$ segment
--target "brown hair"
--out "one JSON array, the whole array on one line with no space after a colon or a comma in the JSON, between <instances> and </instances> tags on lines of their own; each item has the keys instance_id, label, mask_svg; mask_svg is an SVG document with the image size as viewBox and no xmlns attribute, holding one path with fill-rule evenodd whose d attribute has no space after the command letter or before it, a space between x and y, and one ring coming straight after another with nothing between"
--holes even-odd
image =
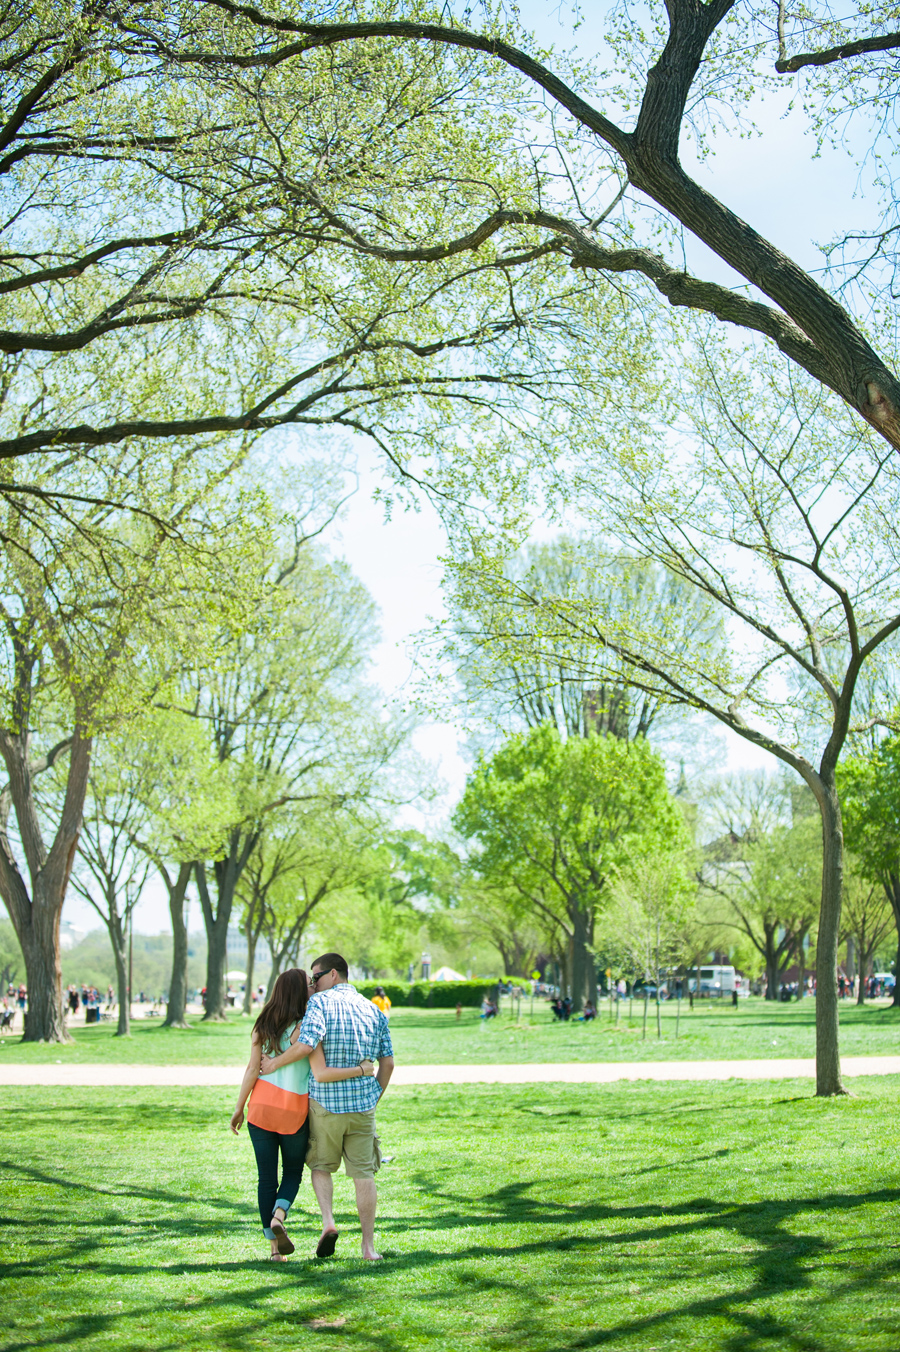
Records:
<instances>
[{"instance_id":1,"label":"brown hair","mask_svg":"<svg viewBox=\"0 0 900 1352\"><path fill-rule=\"evenodd\" d=\"M306 973L301 969L294 968L282 973L277 979L267 1001L256 1020L253 1031L259 1040L263 1053L277 1055L280 1050L280 1040L285 1031L301 1020L306 1010L309 994Z\"/></svg>"},{"instance_id":2,"label":"brown hair","mask_svg":"<svg viewBox=\"0 0 900 1352\"><path fill-rule=\"evenodd\" d=\"M329 971L335 968L345 981L348 977L349 969L346 961L339 953L329 952L314 960L312 966L318 966L321 971Z\"/></svg>"}]
</instances>

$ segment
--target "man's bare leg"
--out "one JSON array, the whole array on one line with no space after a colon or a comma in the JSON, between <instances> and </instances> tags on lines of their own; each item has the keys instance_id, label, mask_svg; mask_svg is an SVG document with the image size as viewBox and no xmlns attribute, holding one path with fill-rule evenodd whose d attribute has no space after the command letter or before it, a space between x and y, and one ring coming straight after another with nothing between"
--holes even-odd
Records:
<instances>
[{"instance_id":1,"label":"man's bare leg","mask_svg":"<svg viewBox=\"0 0 900 1352\"><path fill-rule=\"evenodd\" d=\"M333 1176L331 1172L311 1169L312 1185L320 1210L322 1218L322 1229L323 1237L327 1231L336 1231L333 1213Z\"/></svg>"},{"instance_id":2,"label":"man's bare leg","mask_svg":"<svg viewBox=\"0 0 900 1352\"><path fill-rule=\"evenodd\" d=\"M362 1254L365 1259L376 1261L383 1257L374 1249L374 1227L376 1211L377 1191L374 1178L354 1179L356 1194L356 1202L362 1233Z\"/></svg>"}]
</instances>

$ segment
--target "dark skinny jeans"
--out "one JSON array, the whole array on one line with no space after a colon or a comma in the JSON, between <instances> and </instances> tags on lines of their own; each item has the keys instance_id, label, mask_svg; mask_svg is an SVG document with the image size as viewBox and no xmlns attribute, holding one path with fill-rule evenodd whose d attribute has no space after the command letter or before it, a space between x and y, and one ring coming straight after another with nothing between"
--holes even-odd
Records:
<instances>
[{"instance_id":1,"label":"dark skinny jeans","mask_svg":"<svg viewBox=\"0 0 900 1352\"><path fill-rule=\"evenodd\" d=\"M248 1123L248 1130L256 1157L258 1172L258 1200L261 1222L267 1239L273 1237L270 1223L274 1211L278 1206L287 1213L298 1192L308 1147L309 1135L309 1120L293 1135L282 1135ZM279 1150L281 1154L282 1170L280 1186L278 1180Z\"/></svg>"}]
</instances>

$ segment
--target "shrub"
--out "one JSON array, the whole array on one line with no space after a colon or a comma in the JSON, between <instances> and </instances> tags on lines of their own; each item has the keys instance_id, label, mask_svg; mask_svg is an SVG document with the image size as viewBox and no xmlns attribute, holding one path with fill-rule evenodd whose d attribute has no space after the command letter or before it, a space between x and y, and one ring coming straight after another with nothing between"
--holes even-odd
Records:
<instances>
[{"instance_id":1,"label":"shrub","mask_svg":"<svg viewBox=\"0 0 900 1352\"><path fill-rule=\"evenodd\" d=\"M377 987L381 986L393 1005L403 1005L416 1007L453 1008L459 1003L468 1008L478 1008L485 994L493 994L496 990L496 982L489 979L452 982L434 982L418 981L411 983L383 980L364 980L353 983L361 994L371 999Z\"/></svg>"}]
</instances>

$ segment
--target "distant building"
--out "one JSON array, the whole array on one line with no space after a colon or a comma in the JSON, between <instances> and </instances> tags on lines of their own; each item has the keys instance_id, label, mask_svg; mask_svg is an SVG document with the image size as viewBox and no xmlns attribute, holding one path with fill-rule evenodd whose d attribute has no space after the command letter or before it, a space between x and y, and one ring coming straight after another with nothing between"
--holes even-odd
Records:
<instances>
[{"instance_id":1,"label":"distant building","mask_svg":"<svg viewBox=\"0 0 900 1352\"><path fill-rule=\"evenodd\" d=\"M235 969L246 970L248 959L248 947L246 937L242 929L236 926L228 926L226 944L227 950L227 966L229 970ZM262 984L268 977L272 961L269 947L264 938L260 937L256 945L255 956L254 985Z\"/></svg>"}]
</instances>

